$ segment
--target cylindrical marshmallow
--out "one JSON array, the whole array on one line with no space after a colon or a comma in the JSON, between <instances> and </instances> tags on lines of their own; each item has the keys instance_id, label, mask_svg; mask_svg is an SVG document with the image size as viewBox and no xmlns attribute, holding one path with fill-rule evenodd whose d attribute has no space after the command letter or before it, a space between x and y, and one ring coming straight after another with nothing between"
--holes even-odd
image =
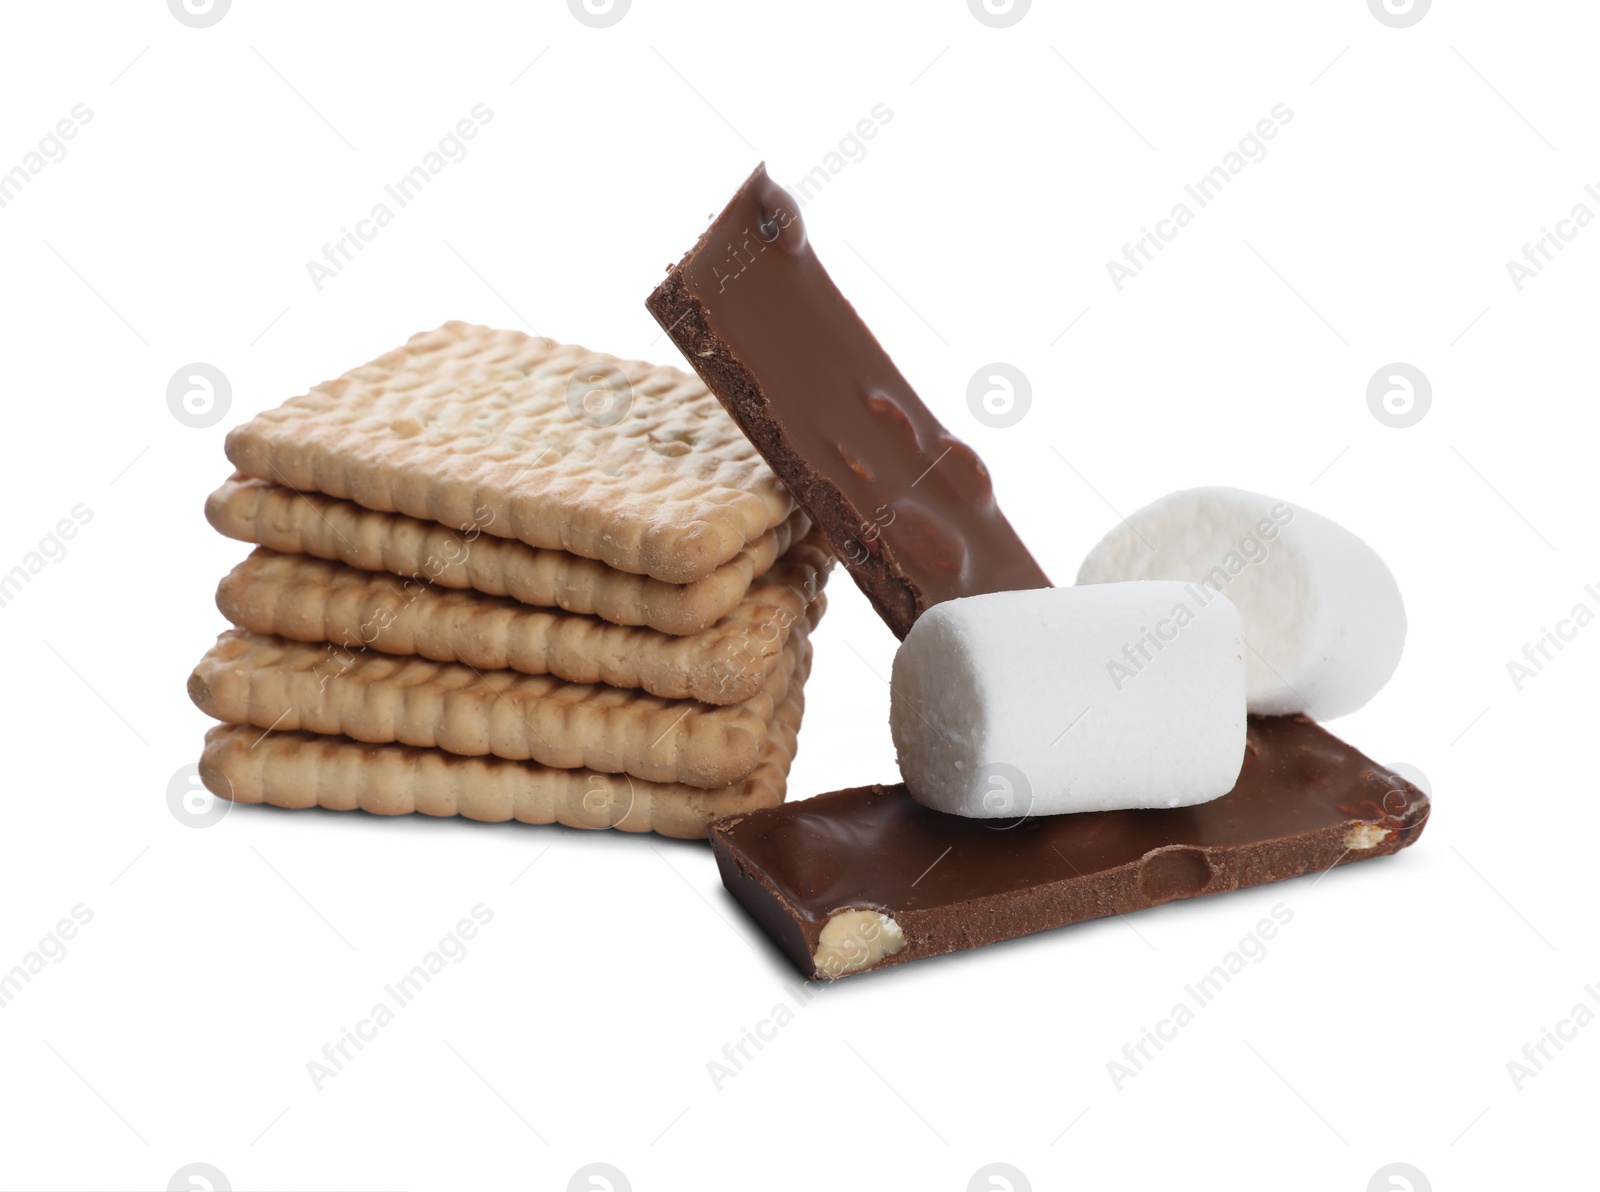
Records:
<instances>
[{"instance_id":1,"label":"cylindrical marshmallow","mask_svg":"<svg viewBox=\"0 0 1600 1192\"><path fill-rule=\"evenodd\" d=\"M1197 584L1138 582L985 594L942 602L921 615L895 655L892 680L891 728L905 784L915 799L940 811L986 819L1130 808L1172 808L1204 802L1229 792L1240 773L1246 741L1245 682L1241 619L1228 600Z\"/></svg>"},{"instance_id":2,"label":"cylindrical marshmallow","mask_svg":"<svg viewBox=\"0 0 1600 1192\"><path fill-rule=\"evenodd\" d=\"M1323 721L1360 709L1393 675L1403 649L1407 621L1399 588L1383 560L1360 538L1322 516L1274 498L1231 488L1197 488L1172 494L1136 512L1106 536L1088 555L1077 578L1080 585L1133 580L1181 580L1205 585L1228 596L1243 616L1246 642L1248 708L1253 713L1273 715L1303 712Z\"/></svg>"}]
</instances>

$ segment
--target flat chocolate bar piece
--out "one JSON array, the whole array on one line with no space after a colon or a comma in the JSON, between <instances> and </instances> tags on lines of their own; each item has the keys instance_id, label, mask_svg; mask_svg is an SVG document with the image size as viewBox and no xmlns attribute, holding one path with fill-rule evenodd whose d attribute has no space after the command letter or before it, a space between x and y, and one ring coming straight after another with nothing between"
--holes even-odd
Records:
<instances>
[{"instance_id":1,"label":"flat chocolate bar piece","mask_svg":"<svg viewBox=\"0 0 1600 1192\"><path fill-rule=\"evenodd\" d=\"M970 447L951 436L921 401L823 269L808 241L797 203L758 166L703 236L647 300L647 307L816 524L890 627L903 639L920 612L946 599L990 592L1051 586L995 502L988 471Z\"/></svg>"},{"instance_id":2,"label":"flat chocolate bar piece","mask_svg":"<svg viewBox=\"0 0 1600 1192\"><path fill-rule=\"evenodd\" d=\"M1235 789L1216 801L1181 809L1083 813L1005 821L964 818L926 809L898 785L856 788L716 821L710 839L725 885L806 976L832 978L1186 898L1260 885L1400 850L1418 838L1430 812L1429 796L1302 717L1250 717L1246 759Z\"/></svg>"}]
</instances>

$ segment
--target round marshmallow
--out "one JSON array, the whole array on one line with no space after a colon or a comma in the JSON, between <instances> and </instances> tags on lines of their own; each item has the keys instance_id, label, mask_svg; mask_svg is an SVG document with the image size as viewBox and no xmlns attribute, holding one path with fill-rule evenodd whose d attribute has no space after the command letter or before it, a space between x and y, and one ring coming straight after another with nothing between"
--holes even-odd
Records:
<instances>
[{"instance_id":1,"label":"round marshmallow","mask_svg":"<svg viewBox=\"0 0 1600 1192\"><path fill-rule=\"evenodd\" d=\"M1252 713L1275 715L1304 712L1323 721L1355 711L1368 702L1392 676L1402 652L1407 621L1399 588L1383 560L1357 536L1316 513L1271 497L1229 488L1198 488L1171 494L1136 512L1091 550L1077 577L1080 586L1132 580L1179 580L1202 584L1227 596L1243 615L1247 650L1248 707Z\"/></svg>"},{"instance_id":2,"label":"round marshmallow","mask_svg":"<svg viewBox=\"0 0 1600 1192\"><path fill-rule=\"evenodd\" d=\"M892 671L891 728L905 784L915 799L938 810L975 818L1014 820L1025 815L1193 805L1228 793L1240 773L1246 741L1245 682L1241 618L1229 601L1199 584L1136 582L996 593L944 601L922 614L900 647Z\"/></svg>"}]
</instances>

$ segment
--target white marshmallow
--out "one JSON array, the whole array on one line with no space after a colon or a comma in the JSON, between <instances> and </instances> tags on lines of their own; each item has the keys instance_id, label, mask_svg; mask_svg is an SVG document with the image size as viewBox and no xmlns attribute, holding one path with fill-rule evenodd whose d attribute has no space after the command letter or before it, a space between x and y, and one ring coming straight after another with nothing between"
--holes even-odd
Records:
<instances>
[{"instance_id":1,"label":"white marshmallow","mask_svg":"<svg viewBox=\"0 0 1600 1192\"><path fill-rule=\"evenodd\" d=\"M1078 577L1079 585L1134 580L1182 580L1205 584L1227 595L1243 615L1247 645L1248 706L1252 713L1274 715L1305 712L1322 721L1353 712L1368 702L1392 676L1402 652L1407 625L1403 603L1395 580L1379 556L1354 534L1310 511L1270 497L1229 488L1198 488L1172 494L1138 511L1110 533L1087 555Z\"/></svg>"},{"instance_id":2,"label":"white marshmallow","mask_svg":"<svg viewBox=\"0 0 1600 1192\"><path fill-rule=\"evenodd\" d=\"M985 819L1128 808L1178 807L1204 802L1229 792L1241 769L1246 741L1245 684L1241 619L1228 600L1196 584L1141 582L995 593L951 600L923 612L895 655L892 682L891 727L904 780L913 797L936 810Z\"/></svg>"}]
</instances>

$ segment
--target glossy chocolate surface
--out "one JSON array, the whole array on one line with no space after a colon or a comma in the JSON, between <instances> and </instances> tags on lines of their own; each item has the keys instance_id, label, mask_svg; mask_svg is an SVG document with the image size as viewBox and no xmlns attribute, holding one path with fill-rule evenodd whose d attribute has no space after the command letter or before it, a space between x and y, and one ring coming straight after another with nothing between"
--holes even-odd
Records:
<instances>
[{"instance_id":1,"label":"glossy chocolate surface","mask_svg":"<svg viewBox=\"0 0 1600 1192\"><path fill-rule=\"evenodd\" d=\"M814 520L893 629L902 637L920 612L943 600L980 593L1050 586L1047 578L996 505L988 470L971 448L951 435L929 411L825 272L809 242L797 202L758 167L699 241L650 298L647 306Z\"/></svg>"},{"instance_id":2,"label":"glossy chocolate surface","mask_svg":"<svg viewBox=\"0 0 1600 1192\"><path fill-rule=\"evenodd\" d=\"M1417 838L1429 812L1428 796L1303 717L1251 717L1245 763L1235 789L1215 801L1187 808L1089 813L1000 821L971 819L932 811L915 802L901 786L855 788L717 822L710 834L726 884L808 975L821 926L839 909L872 908L891 915L906 934L907 946L882 963L893 963L1182 898L1276 881L1336 864L1397 851Z\"/></svg>"}]
</instances>

